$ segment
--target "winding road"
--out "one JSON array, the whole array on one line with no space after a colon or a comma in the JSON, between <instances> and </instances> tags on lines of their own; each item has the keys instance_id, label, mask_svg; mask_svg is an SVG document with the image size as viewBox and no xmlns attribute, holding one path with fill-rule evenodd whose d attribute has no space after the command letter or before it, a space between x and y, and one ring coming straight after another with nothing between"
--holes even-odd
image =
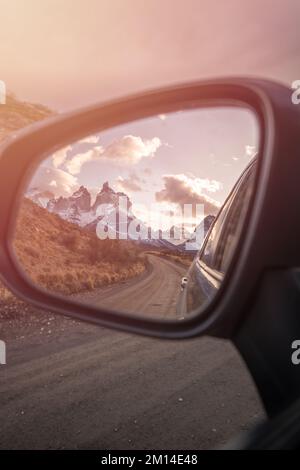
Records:
<instances>
[{"instance_id":1,"label":"winding road","mask_svg":"<svg viewBox=\"0 0 300 470\"><path fill-rule=\"evenodd\" d=\"M96 289L85 294L78 294L72 297L84 302L114 310L118 310L161 318L176 318L176 307L178 298L180 291L181 278L186 274L188 268L163 257L158 255L148 254L149 267L142 275L137 278L131 278L126 281L103 288Z\"/></svg>"}]
</instances>

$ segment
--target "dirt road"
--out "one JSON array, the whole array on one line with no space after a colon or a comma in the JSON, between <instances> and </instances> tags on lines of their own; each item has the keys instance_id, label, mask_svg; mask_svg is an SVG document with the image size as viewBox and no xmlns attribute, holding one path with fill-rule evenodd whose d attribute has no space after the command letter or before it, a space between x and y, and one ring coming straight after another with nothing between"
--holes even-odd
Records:
<instances>
[{"instance_id":1,"label":"dirt road","mask_svg":"<svg viewBox=\"0 0 300 470\"><path fill-rule=\"evenodd\" d=\"M91 304L108 308L161 318L176 318L176 306L180 288L181 279L186 273L188 268L178 263L177 264L165 258L159 256L148 254L149 263L149 267L146 272L137 278L130 279L121 283L113 284L107 287L94 290L84 294L73 295L77 299Z\"/></svg>"},{"instance_id":2,"label":"dirt road","mask_svg":"<svg viewBox=\"0 0 300 470\"><path fill-rule=\"evenodd\" d=\"M23 303L0 306L0 338L5 340L7 345L7 365L0 367L0 448L47 449L51 448L108 449L204 449L222 445L230 438L247 429L263 415L262 408L250 377L233 347L227 342L205 338L186 341L163 341L120 333L77 322L34 309ZM117 298L113 287L94 297L94 302L109 302L116 298L120 307L162 313L174 311L174 279L181 277L181 269L176 275L170 261L155 261L152 272L135 284L118 286Z\"/></svg>"}]
</instances>

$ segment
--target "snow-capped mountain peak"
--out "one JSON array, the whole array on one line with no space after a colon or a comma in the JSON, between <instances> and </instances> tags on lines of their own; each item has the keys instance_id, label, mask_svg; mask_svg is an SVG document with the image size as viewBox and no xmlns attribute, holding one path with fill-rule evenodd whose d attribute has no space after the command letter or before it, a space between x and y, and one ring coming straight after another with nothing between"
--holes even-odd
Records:
<instances>
[{"instance_id":1,"label":"snow-capped mountain peak","mask_svg":"<svg viewBox=\"0 0 300 470\"><path fill-rule=\"evenodd\" d=\"M95 201L91 209L96 213L97 210L100 205L108 204L112 204L116 209L119 204L120 198L120 197L128 199L127 200L127 210L128 208L128 211L132 204L129 198L125 193L121 192L117 192L115 191L110 187L108 182L105 182L102 187L101 191L97 194Z\"/></svg>"},{"instance_id":2,"label":"snow-capped mountain peak","mask_svg":"<svg viewBox=\"0 0 300 470\"><path fill-rule=\"evenodd\" d=\"M132 204L129 198L125 193L115 191L106 181L97 195L94 204L91 203L91 195L88 189L82 185L71 195L67 197L62 196L55 198L52 193L47 192L34 188L27 194L29 198L49 211L55 213L65 220L85 228L90 231L96 232L99 223L111 225L115 231L115 237L123 239L127 232L127 237L142 244L157 248L185 251L189 242L189 250L199 250L199 242L196 236L196 231L187 239L187 234L179 227L173 226L168 230L164 231L160 229L153 232L149 226L147 226L134 215L132 211ZM201 223L203 233L206 233L214 218L213 216L207 216ZM136 228L136 233L129 230L130 224L133 223ZM145 239L144 234L148 234Z\"/></svg>"}]
</instances>

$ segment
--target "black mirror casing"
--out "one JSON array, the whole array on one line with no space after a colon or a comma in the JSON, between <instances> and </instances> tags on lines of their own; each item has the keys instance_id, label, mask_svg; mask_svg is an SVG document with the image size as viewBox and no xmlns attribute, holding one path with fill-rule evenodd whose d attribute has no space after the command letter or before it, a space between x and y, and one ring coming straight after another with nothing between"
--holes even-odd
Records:
<instances>
[{"instance_id":1,"label":"black mirror casing","mask_svg":"<svg viewBox=\"0 0 300 470\"><path fill-rule=\"evenodd\" d=\"M164 338L185 338L205 334L227 337L231 337L254 300L256 290L263 273L267 270L279 267L289 268L300 264L300 252L295 256L295 249L300 238L300 223L297 219L299 195L298 188L298 148L300 132L300 112L291 100L291 90L282 85L262 80L236 78L232 79L206 81L153 91L104 104L97 105L51 118L22 131L3 146L0 153L0 182L2 196L0 200L0 251L1 279L16 295L40 307L81 320L112 328ZM258 159L258 169L254 193L236 253L218 295L203 313L194 315L179 322L162 320L145 319L85 306L71 300L66 300L37 288L24 276L15 258L11 245L18 205L25 186L38 163L47 155L75 140L122 123L162 113L197 107L223 105L247 106L255 112L260 126L260 145ZM282 227L291 234L288 245Z\"/></svg>"}]
</instances>

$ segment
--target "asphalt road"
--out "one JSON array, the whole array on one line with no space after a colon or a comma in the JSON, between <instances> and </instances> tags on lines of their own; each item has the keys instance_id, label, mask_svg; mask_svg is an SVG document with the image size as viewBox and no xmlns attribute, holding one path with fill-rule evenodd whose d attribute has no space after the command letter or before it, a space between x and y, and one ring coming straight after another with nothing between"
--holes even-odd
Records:
<instances>
[{"instance_id":1,"label":"asphalt road","mask_svg":"<svg viewBox=\"0 0 300 470\"><path fill-rule=\"evenodd\" d=\"M25 310L18 306L19 311L11 313L17 318L22 313L25 321L20 327L16 327L13 336L9 335L3 321L1 335L7 342L7 365L0 367L0 395L1 399L0 416L0 448L45 449L53 448L108 449L202 449L222 446L227 440L248 429L263 416L263 411L253 384L244 366L233 347L227 342L205 338L182 341L163 341L120 333L54 316L44 312ZM125 305L143 307L160 302L147 295L146 286L150 279L146 277L140 281L146 290L139 298L134 291L127 299L125 286L121 287L119 299ZM168 278L162 276L159 280L153 279L157 286L156 292L170 308L173 304ZM28 318L33 326L27 327L26 322Z\"/></svg>"}]
</instances>

